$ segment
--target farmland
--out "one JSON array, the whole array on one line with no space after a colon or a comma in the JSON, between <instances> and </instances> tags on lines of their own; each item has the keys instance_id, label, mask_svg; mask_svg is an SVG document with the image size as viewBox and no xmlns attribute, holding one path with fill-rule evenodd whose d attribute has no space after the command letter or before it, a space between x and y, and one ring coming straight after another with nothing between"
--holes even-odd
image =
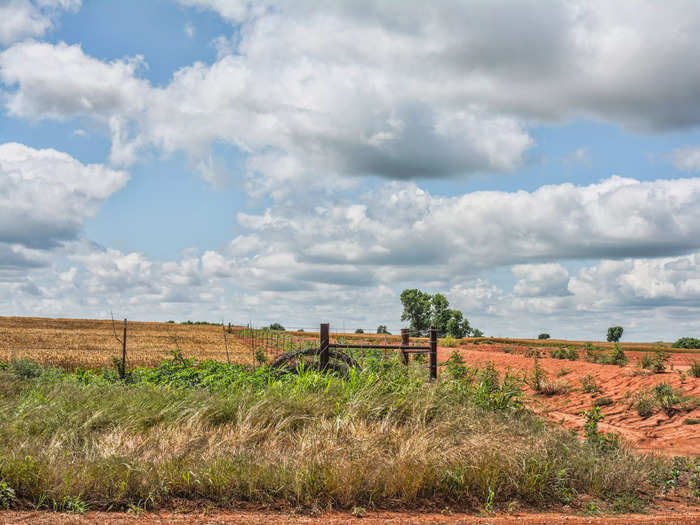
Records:
<instances>
[{"instance_id":1,"label":"farmland","mask_svg":"<svg viewBox=\"0 0 700 525\"><path fill-rule=\"evenodd\" d=\"M636 362L645 354L669 347L652 344L622 344L630 362L623 366L586 361L586 352L601 356L614 349L602 343L489 339L463 340L453 348L439 347L440 380L429 383L425 363L414 357L406 367L395 353L354 351L363 368L343 377L310 369L284 375L267 366L255 366L256 357L243 331L224 337L222 326L130 322L128 326L128 376L120 379L111 361L122 353L111 321L1 318L0 327L0 448L0 479L13 489L13 506L79 512L94 510L149 511L183 505L224 509L254 506L298 512L414 509L494 512L553 508L565 513L635 512L673 498L677 505L695 506L700 492L700 425L687 424L700 419L700 380L688 373L696 353L671 353L661 374L640 368ZM260 342L314 344L317 333L259 333ZM332 340L351 343L398 342L397 336L331 334ZM644 416L636 411L641 394L657 391L660 383L668 385L666 397L655 399ZM554 392L540 392L532 381L533 367L540 367L543 380L558 385ZM566 359L551 357L564 345L574 349ZM603 419L589 416L598 408Z\"/></svg>"}]
</instances>

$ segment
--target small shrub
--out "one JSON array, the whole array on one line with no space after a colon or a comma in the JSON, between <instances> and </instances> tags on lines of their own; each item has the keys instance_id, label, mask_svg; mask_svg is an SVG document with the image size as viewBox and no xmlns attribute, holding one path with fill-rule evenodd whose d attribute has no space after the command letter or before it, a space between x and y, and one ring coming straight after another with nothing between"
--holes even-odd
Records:
<instances>
[{"instance_id":1,"label":"small shrub","mask_svg":"<svg viewBox=\"0 0 700 525\"><path fill-rule=\"evenodd\" d=\"M700 419L688 418L687 417L684 421L684 424L687 425L695 425L700 424Z\"/></svg>"},{"instance_id":2,"label":"small shrub","mask_svg":"<svg viewBox=\"0 0 700 525\"><path fill-rule=\"evenodd\" d=\"M570 373L571 371L571 369L565 367L565 368L560 369L557 373L557 376L560 377L564 376Z\"/></svg>"},{"instance_id":3,"label":"small shrub","mask_svg":"<svg viewBox=\"0 0 700 525\"><path fill-rule=\"evenodd\" d=\"M542 333L538 335L538 339L541 340L545 340L550 339L550 334L548 333Z\"/></svg>"},{"instance_id":4,"label":"small shrub","mask_svg":"<svg viewBox=\"0 0 700 525\"><path fill-rule=\"evenodd\" d=\"M604 451L610 451L619 448L620 442L620 438L614 434L610 433L606 435L599 434L597 430L597 424L606 417L601 412L599 407L595 407L588 411L583 411L582 414L586 419L584 426L584 430L586 438L586 443Z\"/></svg>"},{"instance_id":5,"label":"small shrub","mask_svg":"<svg viewBox=\"0 0 700 525\"><path fill-rule=\"evenodd\" d=\"M22 358L23 359L15 359L13 358L10 363L10 370L16 375L25 379L30 379L38 377L42 374L42 367L37 363L31 360Z\"/></svg>"},{"instance_id":6,"label":"small shrub","mask_svg":"<svg viewBox=\"0 0 700 525\"><path fill-rule=\"evenodd\" d=\"M634 405L637 412L639 416L643 418L647 418L651 416L655 411L657 404L654 396L649 394L645 392L637 395Z\"/></svg>"},{"instance_id":7,"label":"small shrub","mask_svg":"<svg viewBox=\"0 0 700 525\"><path fill-rule=\"evenodd\" d=\"M461 354L458 350L454 350L448 359L448 360L440 364L440 366L446 366L448 374L454 379L463 379L473 371L465 365L465 362Z\"/></svg>"},{"instance_id":8,"label":"small shrub","mask_svg":"<svg viewBox=\"0 0 700 525\"><path fill-rule=\"evenodd\" d=\"M3 480L0 484L0 509L7 510L12 508L15 506L17 498L14 489L8 485L8 483Z\"/></svg>"},{"instance_id":9,"label":"small shrub","mask_svg":"<svg viewBox=\"0 0 700 525\"><path fill-rule=\"evenodd\" d=\"M448 335L444 338L440 340L440 346L451 348L453 348L457 347L457 339L450 335Z\"/></svg>"},{"instance_id":10,"label":"small shrub","mask_svg":"<svg viewBox=\"0 0 700 525\"><path fill-rule=\"evenodd\" d=\"M581 380L583 392L592 394L600 392L600 388L591 374L586 374Z\"/></svg>"},{"instance_id":11,"label":"small shrub","mask_svg":"<svg viewBox=\"0 0 700 525\"><path fill-rule=\"evenodd\" d=\"M611 364L614 364L619 366L623 366L628 363L629 359L628 358L617 343L616 343L610 357Z\"/></svg>"},{"instance_id":12,"label":"small shrub","mask_svg":"<svg viewBox=\"0 0 700 525\"><path fill-rule=\"evenodd\" d=\"M549 354L551 358L558 359L566 359L567 357L567 351L562 348L554 348L549 350Z\"/></svg>"},{"instance_id":13,"label":"small shrub","mask_svg":"<svg viewBox=\"0 0 700 525\"><path fill-rule=\"evenodd\" d=\"M262 349L259 349L255 351L255 359L258 364L261 365L266 363L268 359L267 360L267 356L265 353Z\"/></svg>"},{"instance_id":14,"label":"small shrub","mask_svg":"<svg viewBox=\"0 0 700 525\"><path fill-rule=\"evenodd\" d=\"M669 360L669 357L667 353L659 349L655 354L651 366L651 370L655 373L659 374L664 372L666 368L666 364Z\"/></svg>"},{"instance_id":15,"label":"small shrub","mask_svg":"<svg viewBox=\"0 0 700 525\"><path fill-rule=\"evenodd\" d=\"M578 360L578 352L575 347L571 346L573 347L569 347L566 354L566 358L569 360L574 361Z\"/></svg>"},{"instance_id":16,"label":"small shrub","mask_svg":"<svg viewBox=\"0 0 700 525\"><path fill-rule=\"evenodd\" d=\"M700 378L700 362L696 361L693 361L688 372L689 375L695 378Z\"/></svg>"},{"instance_id":17,"label":"small shrub","mask_svg":"<svg viewBox=\"0 0 700 525\"><path fill-rule=\"evenodd\" d=\"M605 397L603 397L597 398L593 403L595 407L609 406L615 403L614 402L610 397L603 396Z\"/></svg>"},{"instance_id":18,"label":"small shrub","mask_svg":"<svg viewBox=\"0 0 700 525\"><path fill-rule=\"evenodd\" d=\"M542 391L542 384L546 377L546 373L541 367L538 362L538 358L536 356L533 361L533 366L532 373L525 378L526 383L533 390L538 393Z\"/></svg>"},{"instance_id":19,"label":"small shrub","mask_svg":"<svg viewBox=\"0 0 700 525\"><path fill-rule=\"evenodd\" d=\"M542 353L540 349L536 348L528 348L525 353L525 357L532 358L538 358L542 357Z\"/></svg>"},{"instance_id":20,"label":"small shrub","mask_svg":"<svg viewBox=\"0 0 700 525\"><path fill-rule=\"evenodd\" d=\"M540 388L539 392L547 396L551 396L566 393L570 390L569 384L567 382L560 379L556 380L552 380L548 378L543 378L540 383Z\"/></svg>"},{"instance_id":21,"label":"small shrub","mask_svg":"<svg viewBox=\"0 0 700 525\"><path fill-rule=\"evenodd\" d=\"M639 363L639 367L643 369L651 369L653 362L653 358L652 354L648 353L644 353L640 358L638 362Z\"/></svg>"},{"instance_id":22,"label":"small shrub","mask_svg":"<svg viewBox=\"0 0 700 525\"><path fill-rule=\"evenodd\" d=\"M673 348L696 349L700 349L700 339L689 337L684 337L677 340L672 346Z\"/></svg>"}]
</instances>

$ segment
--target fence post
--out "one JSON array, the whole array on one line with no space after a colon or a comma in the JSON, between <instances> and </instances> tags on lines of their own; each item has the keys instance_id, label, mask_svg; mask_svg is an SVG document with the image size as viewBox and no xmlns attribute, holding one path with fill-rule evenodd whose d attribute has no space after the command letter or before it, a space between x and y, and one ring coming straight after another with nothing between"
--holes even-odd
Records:
<instances>
[{"instance_id":1,"label":"fence post","mask_svg":"<svg viewBox=\"0 0 700 525\"><path fill-rule=\"evenodd\" d=\"M430 329L430 380L433 381L437 380L437 331L435 326L431 326Z\"/></svg>"},{"instance_id":2,"label":"fence post","mask_svg":"<svg viewBox=\"0 0 700 525\"><path fill-rule=\"evenodd\" d=\"M122 351L122 361L120 373L122 379L124 379L126 375L126 358L127 352L126 348L127 342L127 320L125 317L124 322L123 328Z\"/></svg>"},{"instance_id":3,"label":"fence post","mask_svg":"<svg viewBox=\"0 0 700 525\"><path fill-rule=\"evenodd\" d=\"M321 323L320 328L320 365L322 370L325 370L327 368L329 360L329 323Z\"/></svg>"},{"instance_id":4,"label":"fence post","mask_svg":"<svg viewBox=\"0 0 700 525\"><path fill-rule=\"evenodd\" d=\"M409 354L405 351L409 346L410 342L409 337L409 329L403 328L401 330L401 341L402 357L404 365L408 365L409 359Z\"/></svg>"}]
</instances>

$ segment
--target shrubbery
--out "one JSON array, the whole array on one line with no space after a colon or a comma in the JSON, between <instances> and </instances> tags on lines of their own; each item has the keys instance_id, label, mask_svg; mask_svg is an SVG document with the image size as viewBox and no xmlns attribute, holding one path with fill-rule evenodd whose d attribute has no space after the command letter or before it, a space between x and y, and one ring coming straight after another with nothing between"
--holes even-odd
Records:
<instances>
[{"instance_id":1,"label":"shrubbery","mask_svg":"<svg viewBox=\"0 0 700 525\"><path fill-rule=\"evenodd\" d=\"M691 337L684 337L677 340L672 346L673 348L696 349L700 349L700 339L695 338Z\"/></svg>"}]
</instances>

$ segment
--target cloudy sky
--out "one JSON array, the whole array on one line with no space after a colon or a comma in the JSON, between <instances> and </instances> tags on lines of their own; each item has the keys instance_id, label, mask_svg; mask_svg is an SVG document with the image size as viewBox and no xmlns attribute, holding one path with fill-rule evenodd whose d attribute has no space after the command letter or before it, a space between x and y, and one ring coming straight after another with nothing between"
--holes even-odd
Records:
<instances>
[{"instance_id":1,"label":"cloudy sky","mask_svg":"<svg viewBox=\"0 0 700 525\"><path fill-rule=\"evenodd\" d=\"M338 329L401 327L399 292L409 286L442 293L488 335L533 337L544 330L559 338L602 339L611 323L625 326L625 340L655 340L700 335L700 8L697 0L476 0L471 2L264 0L0 0L0 314L63 317L127 317L140 320L195 319L307 327L329 320Z\"/></svg>"}]
</instances>

